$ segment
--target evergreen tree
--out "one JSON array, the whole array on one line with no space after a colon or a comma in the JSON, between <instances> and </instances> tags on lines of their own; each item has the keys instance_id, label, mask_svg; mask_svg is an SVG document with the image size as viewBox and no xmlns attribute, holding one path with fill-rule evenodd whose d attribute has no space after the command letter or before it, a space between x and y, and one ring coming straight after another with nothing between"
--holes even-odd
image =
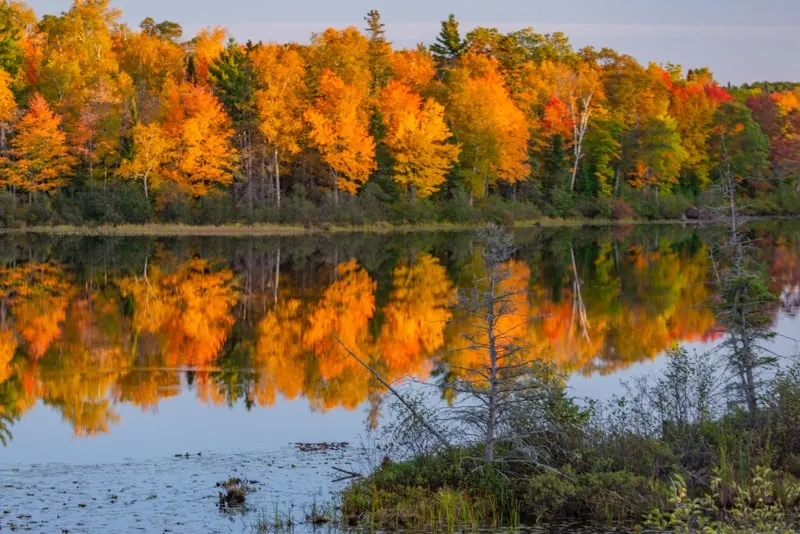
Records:
<instances>
[{"instance_id":1,"label":"evergreen tree","mask_svg":"<svg viewBox=\"0 0 800 534\"><path fill-rule=\"evenodd\" d=\"M452 66L454 62L461 54L464 48L464 42L461 37L459 29L459 23L456 19L452 13L447 20L441 23L442 28L436 42L429 47L441 70L448 66Z\"/></svg>"},{"instance_id":2,"label":"evergreen tree","mask_svg":"<svg viewBox=\"0 0 800 534\"><path fill-rule=\"evenodd\" d=\"M23 52L19 45L19 41L21 30L15 16L14 10L8 2L0 2L0 67L13 76L18 72L22 64L23 58Z\"/></svg>"}]
</instances>

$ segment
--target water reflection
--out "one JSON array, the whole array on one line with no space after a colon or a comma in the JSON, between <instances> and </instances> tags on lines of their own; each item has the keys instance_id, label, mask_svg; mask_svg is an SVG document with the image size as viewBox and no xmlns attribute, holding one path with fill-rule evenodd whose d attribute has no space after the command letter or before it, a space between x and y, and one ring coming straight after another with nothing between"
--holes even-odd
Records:
<instances>
[{"instance_id":1,"label":"water reflection","mask_svg":"<svg viewBox=\"0 0 800 534\"><path fill-rule=\"evenodd\" d=\"M0 264L0 435L39 401L57 410L80 437L107 433L121 420L116 407L123 403L154 411L162 400L191 389L199 402L217 406L243 402L248 408L272 406L279 399L306 399L312 410L352 409L380 398L381 386L338 346L337 337L360 354L386 378L451 376L481 357L468 347L469 322L454 321L457 290L481 279L484 265L471 233L433 235L308 237L287 239L145 239L8 236L2 238ZM524 328L532 355L551 360L563 373L609 374L654 357L683 341L709 341L721 335L712 311L712 264L707 245L718 236L717 230L643 227L611 231L555 229L518 234L518 251L508 265L511 275L504 283L516 296L521 321L505 328ZM794 313L800 303L800 225L757 227L761 258L784 312Z\"/></svg>"}]
</instances>

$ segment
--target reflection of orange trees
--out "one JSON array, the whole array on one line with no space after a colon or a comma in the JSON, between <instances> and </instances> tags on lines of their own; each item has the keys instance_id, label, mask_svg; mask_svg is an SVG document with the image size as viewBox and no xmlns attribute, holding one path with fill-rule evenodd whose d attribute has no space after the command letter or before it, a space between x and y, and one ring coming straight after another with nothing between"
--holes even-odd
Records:
<instances>
[{"instance_id":1,"label":"reflection of orange trees","mask_svg":"<svg viewBox=\"0 0 800 534\"><path fill-rule=\"evenodd\" d=\"M11 377L12 371L11 366L17 347L17 341L14 332L10 330L2 330L0 333L0 384Z\"/></svg>"},{"instance_id":2,"label":"reflection of orange trees","mask_svg":"<svg viewBox=\"0 0 800 534\"><path fill-rule=\"evenodd\" d=\"M388 378L396 378L405 374L411 374L425 367L423 359L429 356L443 345L445 328L452 315L450 307L455 302L455 291L444 268L435 257L427 254L420 254L412 266L404 263L394 269L393 280L393 288L389 302L383 311L386 319L379 341L383 364L391 370L393 375Z\"/></svg>"},{"instance_id":3,"label":"reflection of orange trees","mask_svg":"<svg viewBox=\"0 0 800 534\"><path fill-rule=\"evenodd\" d=\"M375 311L375 294L376 284L365 270L355 260L339 265L336 270L336 280L326 289L321 298L310 313L303 341L304 346L314 357L315 366L309 370L309 381L306 385L310 400L316 410L339 406L353 409L366 400L370 385L370 374L341 349L337 337L348 347L353 348L363 354L370 354L372 345L369 333L369 322Z\"/></svg>"},{"instance_id":4,"label":"reflection of orange trees","mask_svg":"<svg viewBox=\"0 0 800 534\"><path fill-rule=\"evenodd\" d=\"M108 432L111 424L117 423L119 419L109 395L127 363L126 338L119 309L119 296L116 292L102 291L93 287L69 303L67 315L60 338L54 342L54 348L39 363L38 394L46 404L56 407L72 426L76 436L92 436Z\"/></svg>"},{"instance_id":5,"label":"reflection of orange trees","mask_svg":"<svg viewBox=\"0 0 800 534\"><path fill-rule=\"evenodd\" d=\"M72 426L76 436L88 437L108 432L111 424L118 423L120 419L109 397L109 393L116 380L118 371L114 369L102 369L94 362L71 358L53 363L52 367L48 362L43 362L40 374L40 395L45 404L58 408L62 415Z\"/></svg>"},{"instance_id":6,"label":"reflection of orange trees","mask_svg":"<svg viewBox=\"0 0 800 534\"><path fill-rule=\"evenodd\" d=\"M305 324L301 309L301 301L297 299L287 299L267 314L258 327L259 337L256 350L255 364L259 371L259 380L255 387L255 399L262 406L274 404L278 392L288 399L295 399L303 393L304 387L306 361L304 357L302 343Z\"/></svg>"},{"instance_id":7,"label":"reflection of orange trees","mask_svg":"<svg viewBox=\"0 0 800 534\"><path fill-rule=\"evenodd\" d=\"M305 395L314 408L323 410L335 407L355 408L374 395L380 387L363 368L342 350L336 339L358 353L390 381L409 375L427 377L430 365L428 357L443 345L445 325L451 314L449 307L454 299L454 290L443 266L430 255L420 254L414 262L403 263L394 270L392 291L382 313L385 317L382 331L374 336L369 329L375 312L376 283L355 260L337 265L334 281L322 293L318 301L314 302L293 298L282 298L274 310L269 312L259 326L259 337L255 361L259 376L253 396L260 405L273 404L278 394L290 399Z\"/></svg>"},{"instance_id":8,"label":"reflection of orange trees","mask_svg":"<svg viewBox=\"0 0 800 534\"><path fill-rule=\"evenodd\" d=\"M178 395L181 390L180 378L177 372L169 370L144 370L132 369L119 378L114 385L113 397L123 402L131 403L144 411L155 410L162 399Z\"/></svg>"},{"instance_id":9,"label":"reflection of orange trees","mask_svg":"<svg viewBox=\"0 0 800 534\"><path fill-rule=\"evenodd\" d=\"M592 265L581 266L574 262L565 287L553 298L542 285L530 284L530 271L526 265L512 260L505 264L509 274L503 282L503 290L514 294L515 313L503 320L510 324L498 325L500 331L524 330L516 335L526 347L529 357L551 361L563 373L600 371L611 372L659 355L679 342L705 339L714 332L715 320L710 304L712 298L707 281L710 274L709 256L705 248L693 253L679 253L665 245L653 252L633 247L619 259L610 247L603 247ZM486 356L471 350L464 336L474 335L467 322L455 321L449 330L450 349L444 359L452 373L459 374L457 369L472 368L482 363ZM466 272L479 280L483 278L481 261L473 259L473 264Z\"/></svg>"},{"instance_id":10,"label":"reflection of orange trees","mask_svg":"<svg viewBox=\"0 0 800 534\"><path fill-rule=\"evenodd\" d=\"M800 306L800 248L798 242L782 237L766 250L771 252L771 256L765 260L769 267L770 281L770 291L776 295L780 295L784 310L789 313L795 313Z\"/></svg>"},{"instance_id":11,"label":"reflection of orange trees","mask_svg":"<svg viewBox=\"0 0 800 534\"><path fill-rule=\"evenodd\" d=\"M304 344L310 348L318 359L319 371L322 378L327 379L341 374L344 370L359 365L341 350L336 340L337 336L347 347L362 347L367 340L369 321L375 312L375 294L376 284L365 270L354 260L338 266L336 272L337 279L329 286L312 312L304 338Z\"/></svg>"},{"instance_id":12,"label":"reflection of orange trees","mask_svg":"<svg viewBox=\"0 0 800 534\"><path fill-rule=\"evenodd\" d=\"M157 267L148 268L143 276L123 279L118 283L123 296L132 298L134 303L133 329L138 334L146 334L156 338L156 346L161 354L165 355L169 366L206 366L212 363L222 348L234 322L232 308L238 300L239 292L231 269L214 270L208 260L194 259L181 265L174 274L166 275Z\"/></svg>"},{"instance_id":13,"label":"reflection of orange trees","mask_svg":"<svg viewBox=\"0 0 800 534\"><path fill-rule=\"evenodd\" d=\"M497 296L507 295L507 312L496 316L495 332L504 339L506 344L520 345L529 341L529 331L532 315L528 288L531 272L527 265L519 261L509 260L497 268L500 275L495 292ZM484 319L472 313L460 313L452 325L449 334L450 343L445 359L453 375L461 376L469 370L483 369L488 365L486 348L488 341ZM473 256L473 262L467 273L473 276L472 282L480 292L487 291L488 274L482 258L482 252ZM514 358L524 362L536 358L539 353L538 346L521 346L522 353Z\"/></svg>"},{"instance_id":14,"label":"reflection of orange trees","mask_svg":"<svg viewBox=\"0 0 800 534\"><path fill-rule=\"evenodd\" d=\"M14 267L0 268L0 298L9 300L11 313L18 333L27 344L29 355L34 358L41 358L55 339L59 337L69 301L75 292L60 266L50 263L32 263Z\"/></svg>"}]
</instances>

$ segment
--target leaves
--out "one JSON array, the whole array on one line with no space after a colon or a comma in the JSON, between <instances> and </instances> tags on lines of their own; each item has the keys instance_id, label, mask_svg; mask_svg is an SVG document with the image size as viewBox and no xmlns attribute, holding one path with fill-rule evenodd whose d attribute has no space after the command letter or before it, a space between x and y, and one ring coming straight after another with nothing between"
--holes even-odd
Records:
<instances>
[{"instance_id":1,"label":"leaves","mask_svg":"<svg viewBox=\"0 0 800 534\"><path fill-rule=\"evenodd\" d=\"M384 141L394 161L393 178L404 190L413 189L419 198L427 197L437 191L446 180L446 176L458 157L459 147L448 142L451 135L444 120L444 107L431 99L424 100L401 82L391 81L381 94L380 109L387 131Z\"/></svg>"},{"instance_id":2,"label":"leaves","mask_svg":"<svg viewBox=\"0 0 800 534\"><path fill-rule=\"evenodd\" d=\"M330 168L336 188L354 194L368 181L370 174L377 167L374 159L375 151L375 143L368 130L368 122L364 108L366 94L355 85L348 85L338 76L326 68L322 73L319 85L319 96L316 100L315 105L307 109L304 116L310 127L310 136L322 159Z\"/></svg>"},{"instance_id":3,"label":"leaves","mask_svg":"<svg viewBox=\"0 0 800 534\"><path fill-rule=\"evenodd\" d=\"M59 188L66 184L68 174L75 163L74 157L69 154L65 134L60 128L61 120L51 110L44 98L37 93L33 95L28 107L28 111L15 126L16 134L11 142L10 156L2 159L3 166L0 183L27 192L48 192Z\"/></svg>"},{"instance_id":4,"label":"leaves","mask_svg":"<svg viewBox=\"0 0 800 534\"><path fill-rule=\"evenodd\" d=\"M527 151L530 134L525 116L513 102L504 84L495 62L469 54L464 58L461 68L453 75L452 94L448 107L448 117L457 141L461 146L461 167L471 191L476 196L484 196L489 184L498 179L512 184L526 179L530 173Z\"/></svg>"}]
</instances>

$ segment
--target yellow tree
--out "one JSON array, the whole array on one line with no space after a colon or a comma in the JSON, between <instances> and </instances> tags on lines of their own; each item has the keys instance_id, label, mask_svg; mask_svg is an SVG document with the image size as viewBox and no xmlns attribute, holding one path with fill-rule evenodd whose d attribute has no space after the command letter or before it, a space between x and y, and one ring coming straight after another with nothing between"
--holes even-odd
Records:
<instances>
[{"instance_id":1,"label":"yellow tree","mask_svg":"<svg viewBox=\"0 0 800 534\"><path fill-rule=\"evenodd\" d=\"M75 160L69 153L64 132L60 129L61 119L53 113L44 98L37 93L31 98L28 111L16 125L16 134L11 142L10 157L4 157L2 161L3 166L1 183L27 192L32 196L32 192L48 192L61 187L66 183L66 175L72 170Z\"/></svg>"},{"instance_id":2,"label":"yellow tree","mask_svg":"<svg viewBox=\"0 0 800 534\"><path fill-rule=\"evenodd\" d=\"M363 104L367 96L366 90L354 85L348 85L341 78L331 71L326 69L322 73L319 85L319 95L314 104L306 110L304 116L310 127L310 136L322 159L329 169L337 203L339 188L353 195L368 181L371 172L376 168L375 155L375 141L369 133L367 114L363 110Z\"/></svg>"},{"instance_id":3,"label":"yellow tree","mask_svg":"<svg viewBox=\"0 0 800 534\"><path fill-rule=\"evenodd\" d=\"M159 96L161 89L169 83L177 83L185 77L186 63L186 51L170 37L160 35L156 32L145 30L141 32L121 32L117 39L115 50L120 63L120 67L132 80L135 93L135 116L138 121L147 123L156 120L161 107Z\"/></svg>"},{"instance_id":4,"label":"yellow tree","mask_svg":"<svg viewBox=\"0 0 800 534\"><path fill-rule=\"evenodd\" d=\"M432 99L425 100L406 85L393 79L381 93L380 110L387 129L384 141L394 161L393 179L405 190L411 189L412 194L422 198L427 197L437 191L446 180L446 176L459 156L459 146L447 143L451 134L444 120L444 107Z\"/></svg>"},{"instance_id":5,"label":"yellow tree","mask_svg":"<svg viewBox=\"0 0 800 534\"><path fill-rule=\"evenodd\" d=\"M175 147L170 156L168 176L187 192L196 197L207 195L214 184L227 185L233 183L235 166L238 160L238 153L230 141L234 134L230 121L216 97L208 90L199 86L186 85L171 92L165 131L173 137L170 141Z\"/></svg>"},{"instance_id":6,"label":"yellow tree","mask_svg":"<svg viewBox=\"0 0 800 534\"><path fill-rule=\"evenodd\" d=\"M408 85L419 92L423 92L434 80L436 76L436 69L435 62L431 54L426 49L418 50L402 50L397 52L392 55L392 63L393 79L397 80Z\"/></svg>"},{"instance_id":7,"label":"yellow tree","mask_svg":"<svg viewBox=\"0 0 800 534\"><path fill-rule=\"evenodd\" d=\"M201 84L207 84L209 76L209 66L221 55L225 48L225 43L227 36L226 30L218 27L212 28L203 28L192 41L193 49L192 65L194 69L194 76L196 81Z\"/></svg>"},{"instance_id":8,"label":"yellow tree","mask_svg":"<svg viewBox=\"0 0 800 534\"><path fill-rule=\"evenodd\" d=\"M154 123L148 125L137 124L132 131L134 154L132 159L125 160L118 171L120 177L133 180L142 180L145 194L148 198L150 188L157 188L163 180L164 166L172 149L170 140L158 124Z\"/></svg>"},{"instance_id":9,"label":"yellow tree","mask_svg":"<svg viewBox=\"0 0 800 534\"><path fill-rule=\"evenodd\" d=\"M252 55L252 62L257 75L260 88L256 94L260 130L265 137L272 150L273 168L275 183L277 206L281 205L280 162L289 162L301 149L300 141L304 131L304 124L300 118L305 104L305 81L306 65L304 59L296 50L275 44L269 44L257 48Z\"/></svg>"},{"instance_id":10,"label":"yellow tree","mask_svg":"<svg viewBox=\"0 0 800 534\"><path fill-rule=\"evenodd\" d=\"M370 63L370 41L355 27L349 27L343 30L328 28L324 33L313 34L309 54L309 68L312 82L323 82L324 70L330 70L346 84L356 86L360 94L369 95L372 82Z\"/></svg>"},{"instance_id":11,"label":"yellow tree","mask_svg":"<svg viewBox=\"0 0 800 534\"><path fill-rule=\"evenodd\" d=\"M79 156L90 175L98 168L104 170L117 160L118 152L114 144L121 135L121 118L124 112L123 102L131 89L130 77L120 71L114 45L121 12L110 6L110 0L76 0L70 9L58 17L45 17L38 26L42 39L38 45L42 55L36 87L63 118L67 141L73 154Z\"/></svg>"},{"instance_id":12,"label":"yellow tree","mask_svg":"<svg viewBox=\"0 0 800 534\"><path fill-rule=\"evenodd\" d=\"M4 70L0 69L0 151L5 151L7 147L7 131L14 118L16 107L16 102L11 89L12 80L10 75Z\"/></svg>"},{"instance_id":13,"label":"yellow tree","mask_svg":"<svg viewBox=\"0 0 800 534\"><path fill-rule=\"evenodd\" d=\"M497 179L513 184L526 179L530 173L527 150L530 133L525 115L515 104L504 84L504 77L499 73L496 61L482 56L470 54L462 58L461 66L452 73L448 114L456 139L461 145L461 166L472 196L484 196L492 180Z\"/></svg>"}]
</instances>

